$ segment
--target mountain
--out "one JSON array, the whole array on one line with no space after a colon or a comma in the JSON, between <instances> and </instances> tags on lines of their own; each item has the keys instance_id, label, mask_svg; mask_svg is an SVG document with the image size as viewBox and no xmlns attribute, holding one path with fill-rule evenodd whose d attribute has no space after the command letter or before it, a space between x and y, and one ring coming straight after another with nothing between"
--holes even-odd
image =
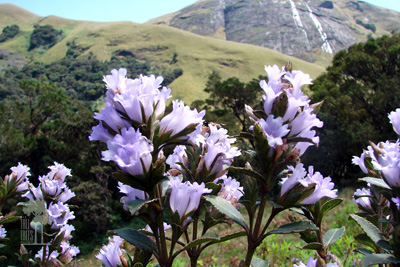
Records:
<instances>
[{"instance_id":1,"label":"mountain","mask_svg":"<svg viewBox=\"0 0 400 267\"><path fill-rule=\"evenodd\" d=\"M171 14L150 20L148 24L166 25L181 29L204 36L208 36L243 43L247 43L269 48L282 53L309 61L324 64L331 59L331 55L357 42L364 41L370 36L374 37L400 30L400 13L386 9L377 7L362 1L338 0L327 1L319 0L201 0L173 14Z\"/></svg>"},{"instance_id":2,"label":"mountain","mask_svg":"<svg viewBox=\"0 0 400 267\"><path fill-rule=\"evenodd\" d=\"M183 74L170 85L174 97L178 97L188 102L206 98L208 94L203 91L209 75L214 71L219 72L223 79L234 76L244 81L248 81L261 75L265 75L264 65L277 64L282 67L287 61L292 61L295 68L300 69L308 73L314 78L324 71L324 66L313 64L282 54L270 49L253 45L234 42L202 36L171 27L161 25L139 24L128 22L114 22L106 23L70 20L53 16L41 17L31 13L19 7L9 4L0 4L0 29L16 23L22 30L17 36L0 44L0 49L24 57L26 62L33 62L37 61L48 64L64 57L68 49L69 44L74 43L84 48L84 52L81 56L93 55L102 60L108 60L113 56L130 56L140 61L150 63L155 71L164 66L183 69ZM35 49L28 52L30 38L35 25L51 25L57 30L62 32L62 39L49 49Z\"/></svg>"}]
</instances>

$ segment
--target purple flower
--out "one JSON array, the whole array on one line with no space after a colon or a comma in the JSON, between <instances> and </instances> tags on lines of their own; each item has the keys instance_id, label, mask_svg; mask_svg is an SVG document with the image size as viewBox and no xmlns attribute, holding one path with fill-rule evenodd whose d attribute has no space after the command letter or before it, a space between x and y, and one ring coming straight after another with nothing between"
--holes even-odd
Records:
<instances>
[{"instance_id":1,"label":"purple flower","mask_svg":"<svg viewBox=\"0 0 400 267\"><path fill-rule=\"evenodd\" d=\"M354 165L358 165L365 174L368 174L368 170L365 165L365 160L366 152L362 153L360 157L354 156L353 157L352 162Z\"/></svg>"},{"instance_id":2,"label":"purple flower","mask_svg":"<svg viewBox=\"0 0 400 267\"><path fill-rule=\"evenodd\" d=\"M118 236L114 236L111 238L109 238L109 243L101 248L99 252L95 257L101 261L105 267L116 267L120 265L122 265L121 259L126 251L120 248L121 244L122 246L123 239Z\"/></svg>"},{"instance_id":3,"label":"purple flower","mask_svg":"<svg viewBox=\"0 0 400 267\"><path fill-rule=\"evenodd\" d=\"M361 208L366 210L373 211L373 207L372 207L370 199L371 193L370 189L367 189L363 188L361 189L357 189L354 194L353 197L353 202L360 206Z\"/></svg>"},{"instance_id":4,"label":"purple flower","mask_svg":"<svg viewBox=\"0 0 400 267\"><path fill-rule=\"evenodd\" d=\"M317 265L317 261L319 260L315 259L315 261L311 255L308 260L308 261L307 265L306 265L301 262L298 263L300 264L294 264L293 267L316 267Z\"/></svg>"},{"instance_id":5,"label":"purple flower","mask_svg":"<svg viewBox=\"0 0 400 267\"><path fill-rule=\"evenodd\" d=\"M236 147L230 147L236 140L235 138L230 138L227 134L227 130L222 128L218 129L218 127L210 125L210 133L206 135L206 140L207 150L203 158L204 160L205 166L208 171L210 175L215 174L218 176L225 168L225 166L229 166L233 160L233 158L241 155L240 150Z\"/></svg>"},{"instance_id":6,"label":"purple flower","mask_svg":"<svg viewBox=\"0 0 400 267\"><path fill-rule=\"evenodd\" d=\"M383 154L379 154L377 159L373 152L368 154L371 156L372 160L373 167L377 170L381 172L389 185L395 187L400 187L400 152L399 148L400 142L399 140L395 143L393 143L388 141L384 143L380 143L379 146Z\"/></svg>"},{"instance_id":7,"label":"purple flower","mask_svg":"<svg viewBox=\"0 0 400 267\"><path fill-rule=\"evenodd\" d=\"M181 167L178 163L186 164L187 162L187 155L185 151L186 151L186 147L182 145L179 145L175 147L173 153L167 157L166 163L171 167L169 168L174 169L181 170Z\"/></svg>"},{"instance_id":8,"label":"purple flower","mask_svg":"<svg viewBox=\"0 0 400 267\"><path fill-rule=\"evenodd\" d=\"M75 196L75 193L70 190L69 188L65 188L63 192L59 197L58 200L62 202L66 202L70 199Z\"/></svg>"},{"instance_id":9,"label":"purple flower","mask_svg":"<svg viewBox=\"0 0 400 267\"><path fill-rule=\"evenodd\" d=\"M173 108L172 112L161 119L160 124L160 135L170 133L171 137L175 136L179 134L184 130L191 126L196 126L203 122L203 118L205 114L205 111L197 112L196 109L190 111L190 107L184 105L183 101L174 100L172 103ZM186 136L179 138L185 140L189 137L185 135Z\"/></svg>"},{"instance_id":10,"label":"purple flower","mask_svg":"<svg viewBox=\"0 0 400 267\"><path fill-rule=\"evenodd\" d=\"M390 112L388 116L390 120L390 122L393 126L394 131L399 135L400 135L400 108L398 108L394 111Z\"/></svg>"},{"instance_id":11,"label":"purple flower","mask_svg":"<svg viewBox=\"0 0 400 267\"><path fill-rule=\"evenodd\" d=\"M189 182L182 183L179 178L171 178L168 183L172 188L169 201L170 201L170 207L173 212L178 212L181 219L188 215L190 212L195 211L198 207L200 202L201 196L205 193L209 193L213 190L209 189L206 189L204 182L199 185L196 181L192 184Z\"/></svg>"},{"instance_id":12,"label":"purple flower","mask_svg":"<svg viewBox=\"0 0 400 267\"><path fill-rule=\"evenodd\" d=\"M266 121L264 119L260 119L259 122L258 122L263 129L267 138L269 146L274 148L275 147L279 145L282 145L283 143L282 137L286 136L289 132L288 126L287 124L283 125L283 118L279 117L275 119L273 115L269 115Z\"/></svg>"},{"instance_id":13,"label":"purple flower","mask_svg":"<svg viewBox=\"0 0 400 267\"><path fill-rule=\"evenodd\" d=\"M172 225L166 224L168 223L163 222L163 226L164 232L172 227L170 226ZM145 229L144 230L148 232L153 233L153 232L149 225L146 225Z\"/></svg>"},{"instance_id":14,"label":"purple flower","mask_svg":"<svg viewBox=\"0 0 400 267\"><path fill-rule=\"evenodd\" d=\"M48 256L49 248L49 246L46 246L46 249L45 258L49 258L50 260L53 259L58 259L56 258L60 255L59 254L56 250L51 252L50 256ZM37 258L41 260L42 262L43 252L43 246L37 253L35 256L35 258Z\"/></svg>"},{"instance_id":15,"label":"purple flower","mask_svg":"<svg viewBox=\"0 0 400 267\"><path fill-rule=\"evenodd\" d=\"M281 182L280 196L282 197L284 195L297 184L299 183L304 186L302 187L307 187L308 183L304 178L307 174L303 164L299 163L295 167L291 166L288 166L288 170L292 173L290 177L283 178Z\"/></svg>"},{"instance_id":16,"label":"purple flower","mask_svg":"<svg viewBox=\"0 0 400 267\"><path fill-rule=\"evenodd\" d=\"M74 257L81 252L80 251L78 247L69 245L71 244L68 243L70 242L62 241L60 245L62 257L61 255L60 260L65 264L67 264L71 262L73 257Z\"/></svg>"},{"instance_id":17,"label":"purple flower","mask_svg":"<svg viewBox=\"0 0 400 267\"><path fill-rule=\"evenodd\" d=\"M49 216L49 219L52 224L52 229L58 229L62 227L67 224L68 220L74 219L75 217L71 211L70 210L68 204L65 204L61 202L59 202L55 204L50 202L47 212Z\"/></svg>"},{"instance_id":18,"label":"purple flower","mask_svg":"<svg viewBox=\"0 0 400 267\"><path fill-rule=\"evenodd\" d=\"M272 88L277 95L282 89L282 84L281 79L285 74L286 73L282 68L282 70L276 65L272 65L274 66L265 66L265 71L267 72L268 78L268 86Z\"/></svg>"},{"instance_id":19,"label":"purple flower","mask_svg":"<svg viewBox=\"0 0 400 267\"><path fill-rule=\"evenodd\" d=\"M124 91L127 85L128 81L126 77L127 71L125 68L121 68L118 70L115 69L111 70L112 75L107 75L103 77L103 80L106 84L106 88L108 89L107 94L108 100L112 100L113 96Z\"/></svg>"},{"instance_id":20,"label":"purple flower","mask_svg":"<svg viewBox=\"0 0 400 267\"><path fill-rule=\"evenodd\" d=\"M117 163L121 169L128 173L132 175L141 175L145 172L148 171L152 162L152 157L151 153L153 150L153 146L148 139L141 134L138 128L136 132L134 128L130 127L129 129L124 128L121 130L121 134L116 135L113 140L109 140L107 144L108 150L102 152L103 158L101 158L105 161L109 161L111 160Z\"/></svg>"},{"instance_id":21,"label":"purple flower","mask_svg":"<svg viewBox=\"0 0 400 267\"><path fill-rule=\"evenodd\" d=\"M144 191L137 189L131 187L131 186L123 184L120 182L118 182L118 188L119 188L121 193L126 194L126 196L122 197L121 196L120 202L123 203L123 206L125 210L129 211L129 209L127 205L125 204L129 201L135 200L138 199L143 200L148 198L148 196Z\"/></svg>"},{"instance_id":22,"label":"purple flower","mask_svg":"<svg viewBox=\"0 0 400 267\"><path fill-rule=\"evenodd\" d=\"M331 182L331 178L329 177L324 178L319 172L314 173L313 166L310 166L308 172L309 172L307 177L309 185L310 184L315 184L315 188L313 193L301 202L300 204L304 205L308 205L316 203L318 201L324 197L335 198L337 197L337 189L332 189L334 188L334 184L335 183Z\"/></svg>"},{"instance_id":23,"label":"purple flower","mask_svg":"<svg viewBox=\"0 0 400 267\"><path fill-rule=\"evenodd\" d=\"M11 176L15 179L16 179L17 189L17 191L21 192L22 191L28 190L28 182L27 177L31 175L29 171L30 169L29 167L20 163L17 163L19 164L15 167L12 167L10 168L12 172Z\"/></svg>"},{"instance_id":24,"label":"purple flower","mask_svg":"<svg viewBox=\"0 0 400 267\"><path fill-rule=\"evenodd\" d=\"M1 224L0 229L0 238L5 238L6 236L7 231L6 230Z\"/></svg>"},{"instance_id":25,"label":"purple flower","mask_svg":"<svg viewBox=\"0 0 400 267\"><path fill-rule=\"evenodd\" d=\"M264 109L265 113L269 115L271 113L274 102L276 99L281 93L280 91L276 93L272 87L263 80L260 83L261 88L264 90L265 94L262 98L263 98L264 102Z\"/></svg>"},{"instance_id":26,"label":"purple flower","mask_svg":"<svg viewBox=\"0 0 400 267\"><path fill-rule=\"evenodd\" d=\"M48 179L59 180L63 182L64 182L64 180L67 176L71 176L71 169L67 168L62 164L60 164L56 162L54 162L54 164L55 165L47 167L51 170L47 175Z\"/></svg>"},{"instance_id":27,"label":"purple flower","mask_svg":"<svg viewBox=\"0 0 400 267\"><path fill-rule=\"evenodd\" d=\"M303 111L295 118L290 123L290 132L289 136L292 136L301 135L301 134L311 130L311 128L315 126L316 127L320 128L323 126L323 122L319 120L313 112L313 108L309 107L306 105Z\"/></svg>"},{"instance_id":28,"label":"purple flower","mask_svg":"<svg viewBox=\"0 0 400 267\"><path fill-rule=\"evenodd\" d=\"M64 225L60 228L59 234L60 233L64 232L64 239L66 240L70 240L72 237L71 232L74 231L75 231L75 229L73 225L66 224Z\"/></svg>"},{"instance_id":29,"label":"purple flower","mask_svg":"<svg viewBox=\"0 0 400 267\"><path fill-rule=\"evenodd\" d=\"M106 143L110 140L114 139L113 138L113 135L110 134L107 129L103 127L102 123L101 122L96 126L92 127L92 132L88 139L91 141L96 141L94 140L102 141Z\"/></svg>"},{"instance_id":30,"label":"purple flower","mask_svg":"<svg viewBox=\"0 0 400 267\"><path fill-rule=\"evenodd\" d=\"M396 206L399 211L400 209L400 198L398 197L394 198L392 198L392 200Z\"/></svg>"},{"instance_id":31,"label":"purple flower","mask_svg":"<svg viewBox=\"0 0 400 267\"><path fill-rule=\"evenodd\" d=\"M232 178L233 177L228 177L225 175L223 175L215 181L213 182L217 182L221 180L223 181L221 190L217 195L227 200L238 209L240 206L238 202L241 197L242 197L244 193L243 188L238 181Z\"/></svg>"},{"instance_id":32,"label":"purple flower","mask_svg":"<svg viewBox=\"0 0 400 267\"><path fill-rule=\"evenodd\" d=\"M295 145L295 149L297 149L300 151L299 156L303 155L308 148L310 146L314 144L312 143L318 144L320 140L318 136L314 136L316 135L316 131L315 130L311 130L300 134L299 137L311 139L311 141L314 143L306 142L299 142Z\"/></svg>"},{"instance_id":33,"label":"purple flower","mask_svg":"<svg viewBox=\"0 0 400 267\"><path fill-rule=\"evenodd\" d=\"M123 119L116 109L113 107L111 103L107 102L106 103L106 107L102 109L100 113L95 113L95 114L94 118L105 123L113 130L118 133L119 132L119 128L129 128L130 124L127 120Z\"/></svg>"}]
</instances>

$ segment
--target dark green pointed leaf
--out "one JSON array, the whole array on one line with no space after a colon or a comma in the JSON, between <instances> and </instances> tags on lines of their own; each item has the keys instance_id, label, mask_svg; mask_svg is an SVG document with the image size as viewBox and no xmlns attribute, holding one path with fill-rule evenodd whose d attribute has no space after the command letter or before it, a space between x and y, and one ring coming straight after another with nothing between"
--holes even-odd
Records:
<instances>
[{"instance_id":1,"label":"dark green pointed leaf","mask_svg":"<svg viewBox=\"0 0 400 267\"><path fill-rule=\"evenodd\" d=\"M5 217L1 219L0 218L0 223L1 225L7 223L13 222L18 220L22 217L18 216L13 216L11 217Z\"/></svg>"},{"instance_id":2,"label":"dark green pointed leaf","mask_svg":"<svg viewBox=\"0 0 400 267\"><path fill-rule=\"evenodd\" d=\"M232 220L237 223L241 226L247 231L248 227L245 220L242 215L230 202L225 199L218 196L207 195L205 198L208 201L216 208L222 213Z\"/></svg>"},{"instance_id":3,"label":"dark green pointed leaf","mask_svg":"<svg viewBox=\"0 0 400 267\"><path fill-rule=\"evenodd\" d=\"M137 230L124 228L125 229L120 229L114 230L114 232L131 244L138 248L147 252L151 252L154 253L156 252L156 248L154 242L146 235L138 231Z\"/></svg>"},{"instance_id":4,"label":"dark green pointed leaf","mask_svg":"<svg viewBox=\"0 0 400 267\"><path fill-rule=\"evenodd\" d=\"M263 176L259 173L253 170L247 168L237 167L232 167L232 166L226 169L229 171L233 171L249 176L253 177L260 180L264 180Z\"/></svg>"},{"instance_id":5,"label":"dark green pointed leaf","mask_svg":"<svg viewBox=\"0 0 400 267\"><path fill-rule=\"evenodd\" d=\"M253 257L250 265L252 267L267 267L269 264L268 260L263 260L259 258L255 257Z\"/></svg>"},{"instance_id":6,"label":"dark green pointed leaf","mask_svg":"<svg viewBox=\"0 0 400 267\"><path fill-rule=\"evenodd\" d=\"M286 224L282 225L276 229L273 230L268 232L267 235L276 234L284 234L297 233L309 230L316 230L320 229L309 221L296 221Z\"/></svg>"},{"instance_id":7,"label":"dark green pointed leaf","mask_svg":"<svg viewBox=\"0 0 400 267\"><path fill-rule=\"evenodd\" d=\"M365 255L373 254L373 251L363 248L360 248L356 249L353 251L358 252L362 254Z\"/></svg>"},{"instance_id":8,"label":"dark green pointed leaf","mask_svg":"<svg viewBox=\"0 0 400 267\"><path fill-rule=\"evenodd\" d=\"M158 199L146 200L137 199L135 200L131 200L126 202L127 207L128 205L129 211L130 211L132 215L138 211L146 204L156 201Z\"/></svg>"},{"instance_id":9,"label":"dark green pointed leaf","mask_svg":"<svg viewBox=\"0 0 400 267\"><path fill-rule=\"evenodd\" d=\"M376 245L379 242L377 241L383 240L383 239L378 228L370 222L367 220L355 214L351 214L350 217L356 221L356 222L364 231L371 239Z\"/></svg>"},{"instance_id":10,"label":"dark green pointed leaf","mask_svg":"<svg viewBox=\"0 0 400 267\"><path fill-rule=\"evenodd\" d=\"M391 189L386 183L383 179L379 178L369 177L363 177L365 178L360 178L359 181L363 181L379 187L382 188L387 189Z\"/></svg>"},{"instance_id":11,"label":"dark green pointed leaf","mask_svg":"<svg viewBox=\"0 0 400 267\"><path fill-rule=\"evenodd\" d=\"M363 267L371 266L374 265L379 264L383 264L400 263L400 260L396 258L392 255L388 254L371 254L367 255L363 258L361 263Z\"/></svg>"},{"instance_id":12,"label":"dark green pointed leaf","mask_svg":"<svg viewBox=\"0 0 400 267\"><path fill-rule=\"evenodd\" d=\"M247 235L245 231L239 231L241 232L237 232L230 234L220 237L221 241L222 242L230 240L236 238L240 237L245 236Z\"/></svg>"},{"instance_id":13,"label":"dark green pointed leaf","mask_svg":"<svg viewBox=\"0 0 400 267\"><path fill-rule=\"evenodd\" d=\"M367 246L371 248L375 251L378 251L379 249L375 242L373 241L372 240L367 234L363 233L354 237L355 240L365 246Z\"/></svg>"},{"instance_id":14,"label":"dark green pointed leaf","mask_svg":"<svg viewBox=\"0 0 400 267\"><path fill-rule=\"evenodd\" d=\"M325 233L325 234L323 237L323 242L326 249L328 249L330 245L331 245L342 237L345 231L345 227L343 226L344 227L332 229Z\"/></svg>"},{"instance_id":15,"label":"dark green pointed leaf","mask_svg":"<svg viewBox=\"0 0 400 267\"><path fill-rule=\"evenodd\" d=\"M380 240L377 243L377 244L379 247L389 251L389 250L393 250L392 246L390 244L387 240L382 240L384 239Z\"/></svg>"},{"instance_id":16,"label":"dark green pointed leaf","mask_svg":"<svg viewBox=\"0 0 400 267\"><path fill-rule=\"evenodd\" d=\"M331 210L342 203L343 201L343 199L337 198L333 199L330 199L323 204L320 208L320 217L324 216L327 212Z\"/></svg>"},{"instance_id":17,"label":"dark green pointed leaf","mask_svg":"<svg viewBox=\"0 0 400 267\"><path fill-rule=\"evenodd\" d=\"M311 242L313 243L309 243L299 249L307 249L319 251L323 251L323 247L321 243L317 242Z\"/></svg>"},{"instance_id":18,"label":"dark green pointed leaf","mask_svg":"<svg viewBox=\"0 0 400 267\"><path fill-rule=\"evenodd\" d=\"M181 252L183 251L207 242L212 241L220 241L220 239L218 235L214 233L207 233L201 237L191 242L184 247L181 251Z\"/></svg>"}]
</instances>

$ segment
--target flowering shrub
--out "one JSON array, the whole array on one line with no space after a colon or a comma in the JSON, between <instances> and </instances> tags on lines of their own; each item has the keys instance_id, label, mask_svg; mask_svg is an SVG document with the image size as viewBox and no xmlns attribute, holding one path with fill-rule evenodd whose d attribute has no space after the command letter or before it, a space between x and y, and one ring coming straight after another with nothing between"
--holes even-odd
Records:
<instances>
[{"instance_id":1,"label":"flowering shrub","mask_svg":"<svg viewBox=\"0 0 400 267\"><path fill-rule=\"evenodd\" d=\"M300 87L312 83L309 75L294 69L289 64L281 69L277 65L265 67L269 81L261 81L260 86L264 92L261 111L246 105L246 112L251 123L250 128L238 136L247 142L249 160L243 167L233 167L232 162L243 153L235 146L236 138L229 136L228 131L218 124L204 121L205 111L193 110L182 101L172 100L172 111L166 114L166 104L172 90L161 86L162 77L144 76L134 79L127 78L125 69L114 70L103 78L107 89L104 108L93 117L99 122L92 130L89 140L105 142L107 149L102 152L102 160L114 162L120 169L114 175L119 181L117 186L123 195L120 201L126 211L142 220L147 226L142 229L114 229L107 245L102 247L96 257L105 266L146 266L155 258L161 267L170 267L181 252L187 252L191 266L197 266L200 255L209 246L240 237L247 237L247 253L240 266L268 266L268 261L253 256L265 238L271 235L298 233L305 244L300 249L314 250L316 254L308 259L307 265L296 259L294 266L342 266L340 259L329 250L331 245L342 237L345 227L322 230L323 217L342 202L330 177L325 177L312 166L305 167L300 158L311 145L320 143L315 129L324 125L315 115L322 103L312 104ZM360 180L368 183L368 188L357 189L352 200L360 207L360 213L350 215L366 233L354 238L370 248L359 248L358 252L366 255L362 262L363 267L378 264L396 264L400 262L399 240L400 206L400 140L373 144L359 157L354 157L353 162L370 176ZM71 175L70 170L56 162L48 174L39 178L39 183L36 187L28 181L29 168L20 164L0 183L0 205L12 196L21 195L30 201L21 204L27 214L38 206L46 212L32 221L31 226L43 234L45 243L32 260L23 247L20 258L23 263L33 262L38 266L59 266L70 263L79 252L78 248L69 244L74 227L68 223L75 216L66 202L76 195L66 185L65 178ZM222 235L214 231L216 224L239 224L242 230ZM291 211L290 222L273 229L269 229L277 215L286 210ZM4 222L18 219L13 213L0 217L0 238L6 237ZM388 115L396 132L400 133L400 109ZM133 256L122 248L126 241L134 246ZM245 177L239 181L229 176L235 171ZM271 211L267 213L268 202L272 204ZM240 211L247 212L247 221Z\"/></svg>"},{"instance_id":2,"label":"flowering shrub","mask_svg":"<svg viewBox=\"0 0 400 267\"><path fill-rule=\"evenodd\" d=\"M399 140L395 141L391 141L381 142L377 144L370 142L370 146L362 153L360 157L354 156L353 163L359 166L368 177L359 180L367 183L367 188L357 189L353 196L353 200L359 207L360 213L350 215L364 231L366 234L360 234L354 238L368 248L358 248L359 252L365 255L362 261L363 265L382 264L400 264L400 160L400 155ZM400 125L400 108L392 112L388 116L395 132L399 135Z\"/></svg>"}]
</instances>

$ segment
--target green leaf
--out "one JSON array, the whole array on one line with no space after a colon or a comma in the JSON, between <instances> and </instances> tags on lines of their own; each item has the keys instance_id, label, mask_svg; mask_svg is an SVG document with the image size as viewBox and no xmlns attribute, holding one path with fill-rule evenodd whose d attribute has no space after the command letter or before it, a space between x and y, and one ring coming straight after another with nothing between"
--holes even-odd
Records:
<instances>
[{"instance_id":1,"label":"green leaf","mask_svg":"<svg viewBox=\"0 0 400 267\"><path fill-rule=\"evenodd\" d=\"M363 248L360 248L356 249L353 251L358 252L362 254L365 255L373 254L373 251Z\"/></svg>"},{"instance_id":2,"label":"green leaf","mask_svg":"<svg viewBox=\"0 0 400 267\"><path fill-rule=\"evenodd\" d=\"M255 257L253 257L250 265L252 267L267 267L269 264L268 260L263 260L259 258Z\"/></svg>"},{"instance_id":3,"label":"green leaf","mask_svg":"<svg viewBox=\"0 0 400 267\"><path fill-rule=\"evenodd\" d=\"M246 230L248 230L248 227L245 220L242 215L230 202L225 199L218 196L207 195L205 198L208 201L222 213L232 220L237 223L241 226Z\"/></svg>"},{"instance_id":4,"label":"green leaf","mask_svg":"<svg viewBox=\"0 0 400 267\"><path fill-rule=\"evenodd\" d=\"M227 241L232 239L240 237L245 236L247 235L245 231L239 231L241 232L237 232L230 234L226 235L222 237L220 237L221 242Z\"/></svg>"},{"instance_id":5,"label":"green leaf","mask_svg":"<svg viewBox=\"0 0 400 267\"><path fill-rule=\"evenodd\" d=\"M14 216L10 217L5 217L1 219L0 220L0 224L3 224L13 222L18 220L22 217L18 216Z\"/></svg>"},{"instance_id":6,"label":"green leaf","mask_svg":"<svg viewBox=\"0 0 400 267\"><path fill-rule=\"evenodd\" d=\"M331 199L324 203L320 208L320 217L322 218L326 213L334 208L343 202L343 199L337 198L333 199Z\"/></svg>"},{"instance_id":7,"label":"green leaf","mask_svg":"<svg viewBox=\"0 0 400 267\"><path fill-rule=\"evenodd\" d=\"M151 252L154 253L156 252L156 248L154 242L146 235L138 231L137 230L124 228L125 229L120 229L114 230L114 232L131 244L138 248L147 252Z\"/></svg>"},{"instance_id":8,"label":"green leaf","mask_svg":"<svg viewBox=\"0 0 400 267\"><path fill-rule=\"evenodd\" d=\"M157 200L158 199L146 200L137 199L135 200L127 201L126 204L128 206L129 210L130 211L132 215L141 209L144 205L152 202Z\"/></svg>"},{"instance_id":9,"label":"green leaf","mask_svg":"<svg viewBox=\"0 0 400 267\"><path fill-rule=\"evenodd\" d=\"M359 181L368 182L366 183L371 183L373 185L377 186L381 188L387 189L391 189L386 183L383 179L379 178L367 177L363 177L365 178L360 178Z\"/></svg>"},{"instance_id":10,"label":"green leaf","mask_svg":"<svg viewBox=\"0 0 400 267\"><path fill-rule=\"evenodd\" d=\"M350 217L354 219L356 222L364 231L371 239L377 245L380 240L384 240L381 235L379 230L377 227L367 220L355 214L351 214Z\"/></svg>"},{"instance_id":11,"label":"green leaf","mask_svg":"<svg viewBox=\"0 0 400 267\"><path fill-rule=\"evenodd\" d=\"M392 255L388 254L370 254L368 255L367 255L363 258L361 263L363 267L372 266L372 265L381 264L400 263L400 260L396 258Z\"/></svg>"},{"instance_id":12,"label":"green leaf","mask_svg":"<svg viewBox=\"0 0 400 267\"><path fill-rule=\"evenodd\" d=\"M323 237L323 242L326 249L328 249L330 245L331 245L342 237L345 231L345 227L343 226L344 227L332 229L325 233L325 234Z\"/></svg>"},{"instance_id":13,"label":"green leaf","mask_svg":"<svg viewBox=\"0 0 400 267\"><path fill-rule=\"evenodd\" d=\"M197 239L192 241L183 248L180 252L191 248L210 241L220 241L220 239L218 235L214 233L207 233L201 237Z\"/></svg>"},{"instance_id":14,"label":"green leaf","mask_svg":"<svg viewBox=\"0 0 400 267\"><path fill-rule=\"evenodd\" d=\"M272 230L267 233L267 235L276 234L284 234L297 233L309 230L316 230L320 229L309 221L296 221L286 224L282 225L276 229Z\"/></svg>"},{"instance_id":15,"label":"green leaf","mask_svg":"<svg viewBox=\"0 0 400 267\"><path fill-rule=\"evenodd\" d=\"M247 168L237 167L232 167L232 166L226 169L229 171L233 171L249 176L253 177L260 180L264 180L263 176L259 173L253 170Z\"/></svg>"},{"instance_id":16,"label":"green leaf","mask_svg":"<svg viewBox=\"0 0 400 267\"><path fill-rule=\"evenodd\" d=\"M375 251L379 251L379 249L377 245L375 243L367 234L363 233L354 237L355 240L360 243L371 248Z\"/></svg>"},{"instance_id":17,"label":"green leaf","mask_svg":"<svg viewBox=\"0 0 400 267\"><path fill-rule=\"evenodd\" d=\"M307 249L319 251L323 251L323 247L321 243L317 242L311 242L313 243L309 243L302 247L299 248L302 249Z\"/></svg>"}]
</instances>

